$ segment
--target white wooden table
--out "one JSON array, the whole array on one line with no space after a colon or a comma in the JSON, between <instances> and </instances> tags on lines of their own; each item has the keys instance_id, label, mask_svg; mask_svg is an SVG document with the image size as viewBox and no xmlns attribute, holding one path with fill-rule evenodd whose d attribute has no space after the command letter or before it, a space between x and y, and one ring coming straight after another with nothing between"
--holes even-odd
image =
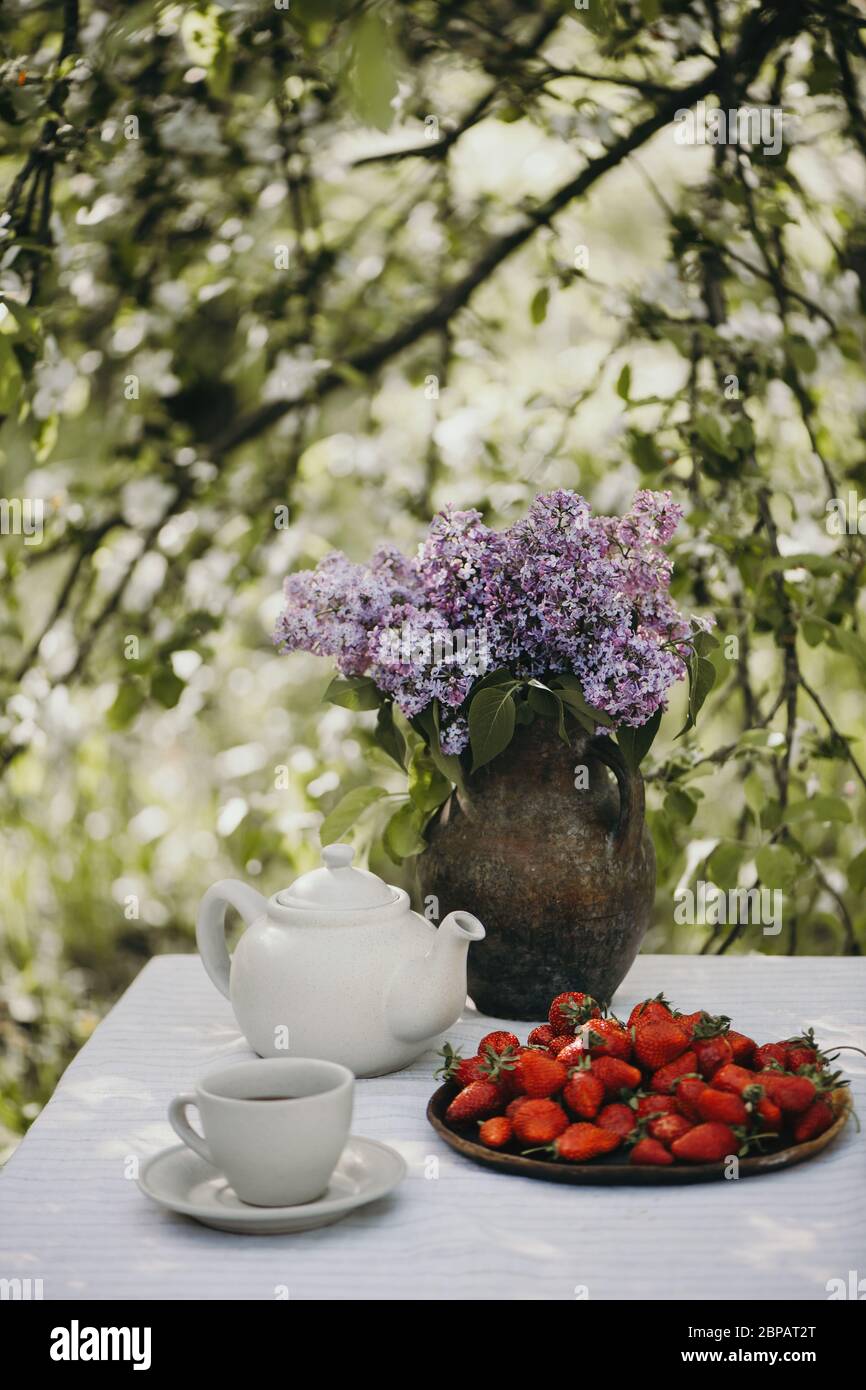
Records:
<instances>
[{"instance_id":1,"label":"white wooden table","mask_svg":"<svg viewBox=\"0 0 866 1390\"><path fill-rule=\"evenodd\" d=\"M393 1196L327 1228L299 1235L255 1238L219 1233L168 1213L146 1200L134 1181L136 1162L175 1140L165 1117L168 1100L216 1063L249 1055L227 1003L211 986L197 957L164 956L149 963L67 1070L53 1098L0 1175L0 1278L41 1279L44 1299L476 1299L827 1299L827 1280L866 1273L866 1139L850 1122L843 1137L816 1161L765 1178L670 1188L568 1187L503 1176L462 1160L438 1140L423 1115L433 1083L431 1055L399 1074L358 1083L353 1131L391 1143L408 1159L411 1174ZM613 1003L618 1014L662 988L679 1008L730 1012L740 1029L766 1042L812 1024L822 1042L865 1044L866 959L711 957L641 956ZM490 1026L512 1026L468 1011L450 1036L467 1054ZM866 1058L843 1053L861 1115L866 1116Z\"/></svg>"}]
</instances>

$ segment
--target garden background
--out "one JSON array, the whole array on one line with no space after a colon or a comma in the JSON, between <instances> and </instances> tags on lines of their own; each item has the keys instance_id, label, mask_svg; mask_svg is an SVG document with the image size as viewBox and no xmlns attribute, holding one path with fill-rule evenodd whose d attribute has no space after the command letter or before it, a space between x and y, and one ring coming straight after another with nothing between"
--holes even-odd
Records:
<instances>
[{"instance_id":1,"label":"garden background","mask_svg":"<svg viewBox=\"0 0 866 1390\"><path fill-rule=\"evenodd\" d=\"M716 683L695 728L678 740L687 693L679 686L644 769L659 872L655 922L644 951L858 954L865 943L863 561L866 266L865 6L828 0L588 0L587 5L492 0L174 4L16 3L0 11L3 220L0 235L0 493L6 504L0 555L0 1154L13 1146L101 1015L153 953L193 949L196 902L213 879L234 874L272 892L318 860L318 825L349 788L381 784L399 794L405 781L371 739L372 716L321 702L331 671L313 656L277 656L270 640L283 576L339 547L363 561L381 539L412 552L441 504L477 507L493 526L516 521L537 492L574 487L603 513L625 511L637 487L670 489L687 513L674 541L674 595L685 609L717 618ZM783 889L785 928L674 925L674 892L699 880ZM679 110L754 106L784 113L781 149L679 142ZM13 502L43 505L44 534L17 535ZM377 845L372 866L410 883L411 861L389 865Z\"/></svg>"}]
</instances>

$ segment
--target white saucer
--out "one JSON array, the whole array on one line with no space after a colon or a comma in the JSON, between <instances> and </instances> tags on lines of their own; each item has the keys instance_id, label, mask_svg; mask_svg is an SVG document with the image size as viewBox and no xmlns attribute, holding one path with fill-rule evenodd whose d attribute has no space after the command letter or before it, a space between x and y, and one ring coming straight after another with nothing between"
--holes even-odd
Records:
<instances>
[{"instance_id":1,"label":"white saucer","mask_svg":"<svg viewBox=\"0 0 866 1390\"><path fill-rule=\"evenodd\" d=\"M161 1205L216 1229L245 1234L281 1234L305 1231L334 1222L351 1211L385 1196L403 1179L407 1170L404 1160L395 1150L380 1142L352 1134L338 1162L325 1194L315 1201L298 1206L261 1208L242 1203L221 1173L183 1144L160 1151L144 1164L138 1182L142 1191Z\"/></svg>"}]
</instances>

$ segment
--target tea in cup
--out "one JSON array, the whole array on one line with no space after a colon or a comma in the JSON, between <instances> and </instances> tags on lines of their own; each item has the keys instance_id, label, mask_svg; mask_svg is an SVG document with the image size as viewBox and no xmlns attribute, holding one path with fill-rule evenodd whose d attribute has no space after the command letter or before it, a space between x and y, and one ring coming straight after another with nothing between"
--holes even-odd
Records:
<instances>
[{"instance_id":1,"label":"tea in cup","mask_svg":"<svg viewBox=\"0 0 866 1390\"><path fill-rule=\"evenodd\" d=\"M323 1195L349 1136L353 1102L354 1074L340 1064L315 1059L273 1058L234 1063L209 1073L198 1083L194 1091L176 1096L169 1105L168 1119L182 1141L224 1174L242 1202L257 1206L291 1206L312 1202ZM187 1107L197 1107L205 1136L199 1135L186 1118Z\"/></svg>"}]
</instances>

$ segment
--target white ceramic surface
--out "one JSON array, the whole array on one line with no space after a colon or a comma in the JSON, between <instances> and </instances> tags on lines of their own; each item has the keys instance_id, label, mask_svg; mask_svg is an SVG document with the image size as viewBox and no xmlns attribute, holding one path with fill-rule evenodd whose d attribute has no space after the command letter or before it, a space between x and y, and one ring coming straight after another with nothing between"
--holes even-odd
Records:
<instances>
[{"instance_id":1,"label":"white ceramic surface","mask_svg":"<svg viewBox=\"0 0 866 1390\"><path fill-rule=\"evenodd\" d=\"M267 899L244 883L226 879L212 886L202 899L197 922L197 943L208 975L232 1004L239 1025L253 1049L262 1057L304 1055L340 1062L362 1077L401 1069L432 1046L459 1017L465 1003L468 947L485 936L483 925L468 912L451 912L438 928L411 910L408 895L368 872L351 868L353 850L343 844L323 849L324 867L302 876L288 889ZM235 908L248 925L231 959L225 945L224 918L227 904Z\"/></svg>"},{"instance_id":2,"label":"white ceramic surface","mask_svg":"<svg viewBox=\"0 0 866 1390\"><path fill-rule=\"evenodd\" d=\"M202 1158L225 1175L243 1203L264 1207L283 1207L312 1202L323 1195L348 1137L352 1114L354 1077L345 1067L326 1061L304 1058L250 1060L209 1072L192 1091L176 1096L169 1105L168 1117L179 1138ZM204 1138L191 1127L185 1112L194 1105L199 1111ZM284 1099L258 1099L277 1095Z\"/></svg>"},{"instance_id":3,"label":"white ceramic surface","mask_svg":"<svg viewBox=\"0 0 866 1390\"><path fill-rule=\"evenodd\" d=\"M182 1144L153 1155L143 1167L138 1183L142 1191L160 1205L219 1230L250 1234L284 1234L304 1231L331 1224L356 1209L386 1196L406 1176L406 1163L395 1150L380 1142L352 1135L341 1155L324 1194L316 1201L299 1206L262 1208L244 1205L221 1172Z\"/></svg>"}]
</instances>

